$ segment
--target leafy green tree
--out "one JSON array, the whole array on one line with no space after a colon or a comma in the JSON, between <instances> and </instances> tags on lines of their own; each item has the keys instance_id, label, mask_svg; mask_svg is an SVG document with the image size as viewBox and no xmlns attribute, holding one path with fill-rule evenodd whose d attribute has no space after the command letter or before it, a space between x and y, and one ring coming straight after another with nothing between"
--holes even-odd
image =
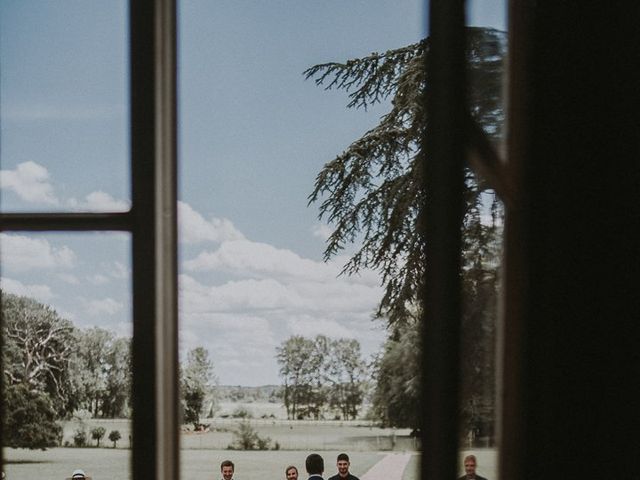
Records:
<instances>
[{"instance_id":1,"label":"leafy green tree","mask_svg":"<svg viewBox=\"0 0 640 480\"><path fill-rule=\"evenodd\" d=\"M416 428L418 424L418 417L419 385L418 381L419 353L419 340L418 329L408 322L404 322L395 329L395 334L386 341L383 352L377 359L374 365L374 371L375 387L372 400L373 415L380 420L383 426L389 426L401 428Z\"/></svg>"},{"instance_id":2,"label":"leafy green tree","mask_svg":"<svg viewBox=\"0 0 640 480\"><path fill-rule=\"evenodd\" d=\"M73 409L72 385L68 373L74 342L74 327L71 322L60 317L53 309L29 298L0 292L2 309L3 329L3 372L6 387L24 385L26 389L16 389L15 393L30 390L40 392L48 397L50 405L58 415L62 416L70 413ZM12 411L6 411L9 416Z\"/></svg>"},{"instance_id":3,"label":"leafy green tree","mask_svg":"<svg viewBox=\"0 0 640 480\"><path fill-rule=\"evenodd\" d=\"M404 320L415 302L425 265L418 221L427 193L423 191L423 160L429 153L423 139L429 125L424 106L429 93L429 81L426 63L430 40L426 39L415 44L342 63L333 62L316 65L305 71L305 75L326 89L343 89L350 93L347 108L365 108L383 102L389 102L390 111L380 119L380 123L349 145L346 150L324 166L316 178L315 186L308 203L319 203L319 218L327 220L334 229L328 240L324 255L326 260L332 258L349 243L358 243L359 247L344 267L343 272L351 275L365 268L377 270L381 275L384 292L376 314L386 317L391 323ZM493 29L469 28L467 32L469 44L468 61L471 82L470 103L472 116L492 138L500 138L503 114L500 102L505 40L505 34ZM466 176L467 208L481 208L486 201L487 188L469 169ZM464 230L465 235L483 235L469 217Z\"/></svg>"},{"instance_id":4,"label":"leafy green tree","mask_svg":"<svg viewBox=\"0 0 640 480\"><path fill-rule=\"evenodd\" d=\"M97 442L97 447L101 446L100 445L100 441L104 436L106 432L105 428L101 426L97 426L99 427L95 427L90 430L91 438Z\"/></svg>"},{"instance_id":5,"label":"leafy green tree","mask_svg":"<svg viewBox=\"0 0 640 480\"><path fill-rule=\"evenodd\" d=\"M202 347L197 347L187 353L186 366L181 371L181 389L183 412L183 421L194 424L194 428L198 428L200 424L200 416L203 410L204 403L207 396L211 394L213 383L215 379L213 371L213 364L209 358L208 351Z\"/></svg>"},{"instance_id":6,"label":"leafy green tree","mask_svg":"<svg viewBox=\"0 0 640 480\"><path fill-rule=\"evenodd\" d=\"M121 438L121 433L117 430L111 430L108 436L108 439L113 442L113 448L117 448L117 443Z\"/></svg>"},{"instance_id":7,"label":"leafy green tree","mask_svg":"<svg viewBox=\"0 0 640 480\"><path fill-rule=\"evenodd\" d=\"M360 344L356 339L342 339L332 340L330 353L327 358L330 387L330 406L340 412L343 419L355 419L364 399L367 370L366 364L362 358Z\"/></svg>"},{"instance_id":8,"label":"leafy green tree","mask_svg":"<svg viewBox=\"0 0 640 480\"><path fill-rule=\"evenodd\" d=\"M32 389L25 383L6 385L4 399L4 413L5 411L3 445L14 448L45 449L49 447L54 447L59 445L62 439L62 427L56 422L57 414L48 395Z\"/></svg>"},{"instance_id":9,"label":"leafy green tree","mask_svg":"<svg viewBox=\"0 0 640 480\"><path fill-rule=\"evenodd\" d=\"M313 341L301 336L292 336L276 348L276 357L280 367L279 373L284 382L284 402L288 419L295 419L302 418L305 414L304 405L307 405L312 390L311 377L314 372L314 367L316 363L313 358L314 356L315 346Z\"/></svg>"},{"instance_id":10,"label":"leafy green tree","mask_svg":"<svg viewBox=\"0 0 640 480\"><path fill-rule=\"evenodd\" d=\"M71 372L79 408L83 408L92 413L94 418L103 417L112 418L125 416L129 397L131 377L130 358L130 339L116 337L113 332L96 327L77 332Z\"/></svg>"},{"instance_id":11,"label":"leafy green tree","mask_svg":"<svg viewBox=\"0 0 640 480\"><path fill-rule=\"evenodd\" d=\"M276 357L280 366L280 375L284 381L283 396L289 419L309 418L320 419L331 409L337 409L345 419L356 417L364 395L364 379L366 367L361 357L359 341L346 339L331 339L323 335L318 335L313 339L297 336L293 336L284 341L276 350Z\"/></svg>"},{"instance_id":12,"label":"leafy green tree","mask_svg":"<svg viewBox=\"0 0 640 480\"><path fill-rule=\"evenodd\" d=\"M106 359L110 344L114 337L113 333L101 328L95 327L77 332L73 372L77 387L78 397L80 401L80 406L90 412L94 418L99 417L101 412L101 401L106 393L106 373L108 368Z\"/></svg>"},{"instance_id":13,"label":"leafy green tree","mask_svg":"<svg viewBox=\"0 0 640 480\"><path fill-rule=\"evenodd\" d=\"M88 437L85 425L81 423L81 424L74 432L73 440L74 442L74 446L80 448L87 446L87 441Z\"/></svg>"},{"instance_id":14,"label":"leafy green tree","mask_svg":"<svg viewBox=\"0 0 640 480\"><path fill-rule=\"evenodd\" d=\"M106 362L107 368L105 377L106 381L104 394L102 397L101 407L103 416L110 418L115 418L127 416L131 387L131 342L129 338L118 337L112 340L109 346L106 357Z\"/></svg>"},{"instance_id":15,"label":"leafy green tree","mask_svg":"<svg viewBox=\"0 0 640 480\"><path fill-rule=\"evenodd\" d=\"M390 337L378 365L377 384L378 411L384 423L399 425L418 425L414 413L417 388L417 359L403 351L403 343L410 345L417 336L413 312L419 310L418 293L426 266L423 244L418 224L428 192L424 191L424 160L429 157L428 143L422 141L430 127L424 106L430 94L428 64L429 38L415 44L340 63L333 62L316 65L305 71L305 75L327 90L342 89L349 93L348 108L367 108L376 104L389 104L389 110L377 125L356 140L319 172L308 203L319 203L319 217L334 227L323 256L329 260L350 243L357 244L357 249L343 268L344 274L354 274L365 268L379 271L384 292L375 313L388 321ZM463 213L462 273L464 289L464 328L469 328L469 342L479 342L478 348L485 353L491 351L490 339L472 334L483 329L494 319L495 289L488 284L495 280L498 263L495 248L498 241L501 208L494 194L480 178L468 167L465 172L465 209ZM502 77L506 45L505 33L487 28L467 28L467 60L470 89L468 95L470 115L493 142L501 138L504 113L501 103ZM486 365L486 356L470 355L463 357L463 372L473 372ZM407 362L416 366L411 377L395 369L394 361ZM472 380L464 392L463 405L479 396ZM491 372L478 381L492 385ZM488 222L485 214L489 205L492 218ZM381 396L383 392L390 396L387 402ZM477 314L485 306L484 315ZM483 392L483 402L489 397Z\"/></svg>"}]
</instances>

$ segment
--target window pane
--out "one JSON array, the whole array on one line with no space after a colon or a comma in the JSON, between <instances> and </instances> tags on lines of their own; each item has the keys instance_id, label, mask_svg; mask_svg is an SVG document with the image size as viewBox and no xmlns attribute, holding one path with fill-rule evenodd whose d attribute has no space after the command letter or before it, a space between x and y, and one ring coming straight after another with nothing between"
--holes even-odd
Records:
<instances>
[{"instance_id":1,"label":"window pane","mask_svg":"<svg viewBox=\"0 0 640 480\"><path fill-rule=\"evenodd\" d=\"M307 206L316 178L323 168L371 129L392 131L391 124L380 125L381 118L393 109L396 77L419 64L426 22L422 0L367 2L234 1L186 2L180 3L180 114L181 202L179 206L180 234L181 343L183 374L195 379L195 348L205 349L217 380L194 418L192 409L186 406L181 469L185 475L219 475L220 461L231 457L239 477L267 476L284 479L287 464L296 465L304 477L304 459L311 450L322 450L327 477L336 473L336 454L343 450L351 453L351 471L361 478L382 462L398 460L393 472L414 472L417 441L410 433L416 427L417 351L409 351L404 365L393 362L405 344L417 343L415 301L394 327L386 304L380 318L372 320L385 293L381 286L383 270L402 264L409 248L388 264L361 263L359 273L339 275L344 265L363 245L364 229L345 241L327 262L322 261L328 238L339 222L317 217L329 191ZM328 62L369 66L387 59L398 66L397 76L385 79L377 97L373 89L348 109L354 89L336 88L327 91L333 75L316 85L325 70L308 68ZM389 176L398 176L412 160L417 139L414 135L390 159ZM388 179L379 169L380 151L371 141L362 151L369 156L370 188ZM255 453L225 450L229 445L242 449L253 441L253 446L288 450L258 457ZM387 404L386 388L396 388L401 394L397 404ZM415 102L420 79L405 88ZM406 374L399 383L389 381L402 366ZM183 395L195 393L183 377ZM396 114L395 127L406 129L403 118ZM393 449L406 452L396 457L386 455ZM355 165L355 149L351 149L349 165ZM384 378L378 389L375 371ZM360 189L353 198L362 198L367 193ZM395 220L405 219L405 213L396 213ZM394 270L390 276L399 279L402 273ZM205 456L198 448L212 449ZM344 74L359 76L355 69Z\"/></svg>"},{"instance_id":2,"label":"window pane","mask_svg":"<svg viewBox=\"0 0 640 480\"><path fill-rule=\"evenodd\" d=\"M0 233L0 250L2 305L2 320L6 425L3 454L7 478L13 480L40 478L69 478L74 470L81 469L94 478L129 478L131 414L129 396L131 377L129 353L132 330L130 262L130 236L121 233L44 234Z\"/></svg>"},{"instance_id":3,"label":"window pane","mask_svg":"<svg viewBox=\"0 0 640 480\"><path fill-rule=\"evenodd\" d=\"M497 466L498 450L496 443L497 426L496 385L498 381L496 365L496 348L503 245L502 233L504 206L484 177L469 169L466 176L466 208L463 231L462 265L462 350L461 363L459 476L465 475L465 463L469 471L474 467L478 475L494 480L498 478ZM472 0L467 3L467 52L470 108L472 117L481 128L498 155L502 155L505 132L505 92L507 41L506 0ZM476 169L479 163L490 159L477 157L488 152L471 152L476 158L469 163Z\"/></svg>"},{"instance_id":4,"label":"window pane","mask_svg":"<svg viewBox=\"0 0 640 480\"><path fill-rule=\"evenodd\" d=\"M123 0L104 2L26 2L18 0L6 0L0 4L0 119L1 126L0 205L3 212L45 211L125 211L130 205L128 86L127 2Z\"/></svg>"},{"instance_id":5,"label":"window pane","mask_svg":"<svg viewBox=\"0 0 640 480\"><path fill-rule=\"evenodd\" d=\"M470 109L472 116L496 146L500 145L504 139L505 92L507 43L506 0L472 0L467 3L467 49Z\"/></svg>"}]
</instances>

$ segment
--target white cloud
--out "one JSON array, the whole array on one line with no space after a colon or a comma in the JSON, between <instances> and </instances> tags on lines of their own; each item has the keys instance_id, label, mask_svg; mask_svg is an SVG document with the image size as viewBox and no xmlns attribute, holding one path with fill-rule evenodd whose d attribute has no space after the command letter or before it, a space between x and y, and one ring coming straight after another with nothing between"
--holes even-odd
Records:
<instances>
[{"instance_id":1,"label":"white cloud","mask_svg":"<svg viewBox=\"0 0 640 480\"><path fill-rule=\"evenodd\" d=\"M109 275L116 279L128 279L130 276L130 269L120 262L115 261L109 271Z\"/></svg>"},{"instance_id":2,"label":"white cloud","mask_svg":"<svg viewBox=\"0 0 640 480\"><path fill-rule=\"evenodd\" d=\"M47 240L12 234L0 234L0 247L2 251L3 267L11 271L20 272L37 269L70 268L74 265L76 257L73 251L66 246L60 247L53 247Z\"/></svg>"},{"instance_id":3,"label":"white cloud","mask_svg":"<svg viewBox=\"0 0 640 480\"><path fill-rule=\"evenodd\" d=\"M80 283L79 279L74 275L66 273L60 273L56 275L58 276L57 277L64 282L71 285L79 285Z\"/></svg>"},{"instance_id":4,"label":"white cloud","mask_svg":"<svg viewBox=\"0 0 640 480\"><path fill-rule=\"evenodd\" d=\"M243 234L237 230L230 220L223 218L211 218L211 220L207 220L199 213L194 210L191 206L184 202L178 201L178 215L179 235L180 241L188 244L192 244L204 242L222 242L228 240L236 240L244 238Z\"/></svg>"},{"instance_id":5,"label":"white cloud","mask_svg":"<svg viewBox=\"0 0 640 480\"><path fill-rule=\"evenodd\" d=\"M190 312L227 312L232 311L241 312L247 312L251 310L269 310L289 308L295 305L300 305L300 301L295 292L273 279L230 281L220 286L206 286L199 283L188 275L181 275L179 279L181 292L184 298L185 309Z\"/></svg>"},{"instance_id":6,"label":"white cloud","mask_svg":"<svg viewBox=\"0 0 640 480\"><path fill-rule=\"evenodd\" d=\"M46 168L32 161L29 161L18 164L15 170L0 170L0 188L4 190L13 191L18 197L27 202L51 205L58 205L59 201L56 197L53 191L53 187L49 182L49 173Z\"/></svg>"},{"instance_id":7,"label":"white cloud","mask_svg":"<svg viewBox=\"0 0 640 480\"><path fill-rule=\"evenodd\" d=\"M215 372L219 377L221 382L227 384L261 384L276 383L278 367L275 360L275 349L279 342L275 335L272 321L262 316L249 314L241 315L226 313L219 314L205 313L182 314L181 347L182 353L198 346L203 346L208 349L214 364Z\"/></svg>"},{"instance_id":8,"label":"white cloud","mask_svg":"<svg viewBox=\"0 0 640 480\"><path fill-rule=\"evenodd\" d=\"M127 211L130 207L129 201L117 200L109 194L101 191L95 191L88 194L83 201L79 201L74 198L69 199L67 203L72 209L80 211L102 212L115 211L113 212Z\"/></svg>"},{"instance_id":9,"label":"white cloud","mask_svg":"<svg viewBox=\"0 0 640 480\"><path fill-rule=\"evenodd\" d=\"M43 303L49 302L54 296L50 287L46 285L32 284L27 285L17 280L5 277L1 277L0 280L0 287L3 291L20 296L25 296L33 298Z\"/></svg>"},{"instance_id":10,"label":"white cloud","mask_svg":"<svg viewBox=\"0 0 640 480\"><path fill-rule=\"evenodd\" d=\"M290 250L280 249L268 244L246 240L224 241L218 249L212 252L202 252L194 259L183 262L186 271L221 271L238 275L264 277L301 277L319 280L327 280L336 278L340 271L334 264L326 264L303 258Z\"/></svg>"},{"instance_id":11,"label":"white cloud","mask_svg":"<svg viewBox=\"0 0 640 480\"><path fill-rule=\"evenodd\" d=\"M355 338L357 333L349 329L336 320L324 319L319 319L311 317L295 318L289 320L288 324L292 335L299 335L307 337L314 337L317 335L324 335L333 338Z\"/></svg>"},{"instance_id":12,"label":"white cloud","mask_svg":"<svg viewBox=\"0 0 640 480\"><path fill-rule=\"evenodd\" d=\"M325 242L330 236L333 230L327 224L318 223L311 227L311 232L313 236L321 239Z\"/></svg>"},{"instance_id":13,"label":"white cloud","mask_svg":"<svg viewBox=\"0 0 640 480\"><path fill-rule=\"evenodd\" d=\"M203 251L193 259L183 262L183 268L190 272L221 272L238 277L263 278L274 278L284 282L289 282L293 279L305 281L351 283L376 287L381 283L377 274L370 270L364 270L354 275L340 275L343 265L348 261L348 257L338 256L328 262L320 262L304 258L287 249L280 249L268 244L246 240L225 241L214 251Z\"/></svg>"},{"instance_id":14,"label":"white cloud","mask_svg":"<svg viewBox=\"0 0 640 480\"><path fill-rule=\"evenodd\" d=\"M114 315L123 309L123 304L111 298L107 298L103 299L88 300L86 303L86 312L93 316L104 315L102 314L110 315Z\"/></svg>"},{"instance_id":15,"label":"white cloud","mask_svg":"<svg viewBox=\"0 0 640 480\"><path fill-rule=\"evenodd\" d=\"M95 274L88 277L87 278L88 282L94 285L98 286L106 284L109 282L109 278L106 276L102 274Z\"/></svg>"}]
</instances>

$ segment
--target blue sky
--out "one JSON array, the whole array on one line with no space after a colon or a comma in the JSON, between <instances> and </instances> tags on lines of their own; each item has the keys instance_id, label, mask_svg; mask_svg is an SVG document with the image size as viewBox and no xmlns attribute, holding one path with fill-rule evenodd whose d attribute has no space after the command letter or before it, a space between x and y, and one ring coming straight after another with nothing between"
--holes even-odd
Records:
<instances>
[{"instance_id":1,"label":"blue sky","mask_svg":"<svg viewBox=\"0 0 640 480\"><path fill-rule=\"evenodd\" d=\"M253 385L278 382L275 347L291 334L341 336L359 339L367 356L377 350L384 338L384 326L370 317L380 295L378 275L371 271L354 278L336 278L344 258L325 264L321 260L327 227L317 221L317 209L305 201L320 168L376 122L385 109L347 110L345 94L325 91L303 78L302 71L316 63L340 61L413 43L424 35L423 5L418 0L215 0L181 2L179 31L180 289L181 348L203 345L210 350L221 383ZM128 87L126 6L122 1L31 1L3 0L0 4L0 111L1 116L0 205L3 211L80 210L124 210L129 206ZM40 234L6 233L2 235L2 287L8 291L37 297L82 327L96 325L130 334L130 242L126 233ZM471 23L503 27L500 2L488 1L470 3Z\"/></svg>"}]
</instances>

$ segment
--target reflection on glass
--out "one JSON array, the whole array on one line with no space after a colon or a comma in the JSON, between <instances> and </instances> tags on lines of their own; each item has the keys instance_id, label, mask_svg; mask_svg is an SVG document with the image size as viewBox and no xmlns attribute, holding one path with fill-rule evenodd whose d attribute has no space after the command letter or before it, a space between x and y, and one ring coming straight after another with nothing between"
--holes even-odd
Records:
<instances>
[{"instance_id":1,"label":"reflection on glass","mask_svg":"<svg viewBox=\"0 0 640 480\"><path fill-rule=\"evenodd\" d=\"M499 147L504 139L504 117L505 109L504 94L507 52L506 13L506 0L473 0L468 3L467 28L467 52L470 112L472 116L488 137L490 141Z\"/></svg>"},{"instance_id":2,"label":"reflection on glass","mask_svg":"<svg viewBox=\"0 0 640 480\"><path fill-rule=\"evenodd\" d=\"M0 114L2 154L0 168L0 205L3 212L47 211L126 211L129 207L128 87L127 2L123 0L104 2L25 2L18 0L7 0L0 3Z\"/></svg>"},{"instance_id":3,"label":"reflection on glass","mask_svg":"<svg viewBox=\"0 0 640 480\"><path fill-rule=\"evenodd\" d=\"M338 451L350 453L350 472L359 477L394 457L398 460L393 469L398 478L416 479L416 406L418 395L415 279L420 275L419 259L410 258L416 177L410 173L420 135L419 100L425 19L421 0L365 2L236 1L180 2L180 93L181 221L180 334L184 415L181 468L185 478L203 472L217 476L224 458L241 459L235 466L238 477L266 476L285 479L285 466L294 465L304 477L304 460L310 450L323 450L327 478L338 471ZM356 193L332 200L343 205L342 215L357 207L351 203L381 185L380 193L408 173L404 197L391 203L400 207L379 230L396 228L404 243L395 257L389 249L381 264L364 260L371 252L358 256L367 226L357 219L352 238L346 232L337 251L327 240L341 219L318 218L322 202L330 197L330 191L313 192L317 174L333 181L323 168L344 151L345 178L353 184L335 186ZM394 285L393 313L381 286L383 276L401 282L407 264L407 292ZM352 103L349 97L370 74L381 89L366 91ZM380 198L371 194L372 228L385 216ZM336 74L343 74L352 87L327 89ZM228 446L237 450L270 448L269 454L260 456L225 451ZM403 450L404 454L389 458L380 451ZM213 365L214 381L205 381L209 367ZM362 169L356 173L357 153L362 154ZM350 258L354 269L339 275ZM316 81L328 72L325 83ZM308 207L309 196L318 197ZM380 119L393 110L385 123Z\"/></svg>"},{"instance_id":4,"label":"reflection on glass","mask_svg":"<svg viewBox=\"0 0 640 480\"><path fill-rule=\"evenodd\" d=\"M461 370L459 443L459 476L497 479L496 414L496 337L500 283L500 268L502 257L502 231L504 208L499 198L480 174L469 169L466 176L466 207L463 230L462 281ZM467 58L469 89L469 104L471 116L497 154L501 156L505 134L505 92L507 41L506 0L472 0L467 3ZM471 154L476 157L469 162L477 169L482 162L492 163L496 158L485 158L491 151L476 148ZM479 140L476 136L473 141L476 147Z\"/></svg>"},{"instance_id":5,"label":"reflection on glass","mask_svg":"<svg viewBox=\"0 0 640 480\"><path fill-rule=\"evenodd\" d=\"M128 235L116 233L50 234L0 233L1 295L5 429L2 441L5 473L10 480L41 478L68 478L79 468L94 478L129 479L131 405L129 396L131 385L130 348L132 329L130 298L130 243Z\"/></svg>"},{"instance_id":6,"label":"reflection on glass","mask_svg":"<svg viewBox=\"0 0 640 480\"><path fill-rule=\"evenodd\" d=\"M468 463L466 474L473 475L477 466L478 474L495 480L497 472L496 430L496 336L500 282L500 268L502 256L502 205L490 191L481 196L477 208L471 207L468 211L463 232L462 286L461 373L460 403L461 407L460 440L460 474L465 474L464 465Z\"/></svg>"}]
</instances>

